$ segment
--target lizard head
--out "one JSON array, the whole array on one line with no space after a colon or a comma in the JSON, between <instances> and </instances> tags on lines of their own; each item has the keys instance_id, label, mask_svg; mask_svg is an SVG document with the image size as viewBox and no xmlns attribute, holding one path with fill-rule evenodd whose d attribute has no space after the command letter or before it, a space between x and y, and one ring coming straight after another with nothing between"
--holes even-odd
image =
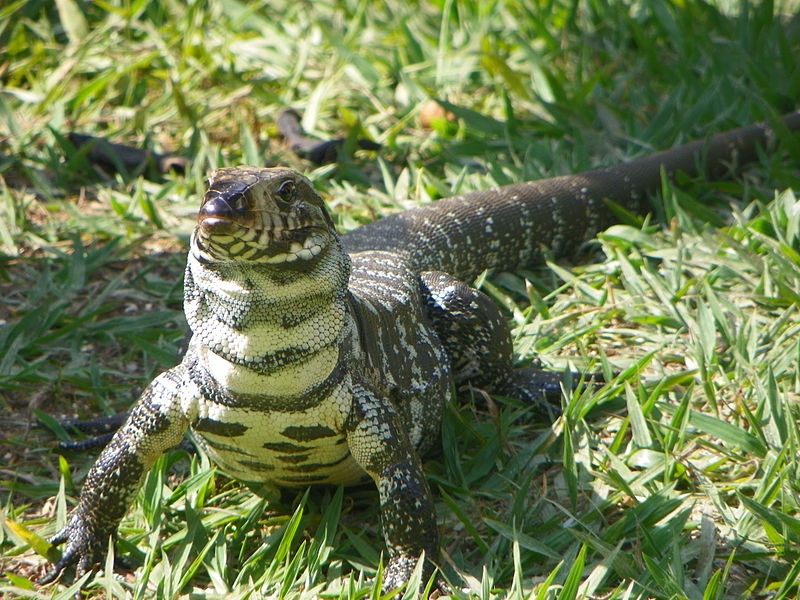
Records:
<instances>
[{"instance_id":1,"label":"lizard head","mask_svg":"<svg viewBox=\"0 0 800 600\"><path fill-rule=\"evenodd\" d=\"M194 238L194 249L207 260L214 262L230 261L275 264L308 262L318 256L337 239L333 224L322 199L305 176L287 168L232 167L219 169L210 177L206 194L200 208Z\"/></svg>"}]
</instances>

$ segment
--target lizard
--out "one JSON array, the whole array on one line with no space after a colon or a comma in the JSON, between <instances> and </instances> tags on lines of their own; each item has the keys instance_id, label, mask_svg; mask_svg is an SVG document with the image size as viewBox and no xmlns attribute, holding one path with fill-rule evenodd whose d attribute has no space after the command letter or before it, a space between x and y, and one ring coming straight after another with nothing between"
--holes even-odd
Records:
<instances>
[{"instance_id":1,"label":"lizard","mask_svg":"<svg viewBox=\"0 0 800 600\"><path fill-rule=\"evenodd\" d=\"M49 540L54 545L66 544L63 555L40 582L49 584L73 564L79 577L97 564L151 465L164 451L180 443L187 431L224 473L249 483L294 487L315 484L355 484L371 479L378 491L383 532L388 554L382 587L388 591L403 586L423 556L423 577L430 578L439 563L439 539L431 490L424 476L421 459L436 441L444 407L458 386L469 385L494 394L538 403L549 380L535 369L515 369L509 326L502 312L487 296L464 283L486 269L509 270L541 261L545 251L557 256L567 255L617 220L612 205L643 211L647 195L659 190L663 172L697 174L701 162L714 175L752 160L777 132L767 125L753 125L604 169L468 193L401 212L339 236L323 199L306 177L288 168L224 167L211 174L190 243L185 274L184 308L192 336L182 362L153 379L88 473L77 504L64 527ZM775 121L782 130L800 130L800 111Z\"/></svg>"}]
</instances>

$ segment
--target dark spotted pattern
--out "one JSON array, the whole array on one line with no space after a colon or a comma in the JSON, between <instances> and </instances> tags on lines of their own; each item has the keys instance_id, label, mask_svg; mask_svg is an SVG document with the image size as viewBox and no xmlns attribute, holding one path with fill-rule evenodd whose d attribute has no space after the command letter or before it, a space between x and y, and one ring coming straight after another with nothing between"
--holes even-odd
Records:
<instances>
[{"instance_id":1,"label":"dark spotted pattern","mask_svg":"<svg viewBox=\"0 0 800 600\"><path fill-rule=\"evenodd\" d=\"M309 390L301 396L291 396L278 398L257 394L232 393L227 390L211 377L195 362L189 359L187 366L188 375L197 386L202 397L222 406L235 407L264 413L274 411L301 411L312 406L316 406L330 394L333 388L340 384L345 374L343 367L340 363L320 384ZM231 427L232 432L240 429L239 424L219 424ZM246 431L250 427L244 426Z\"/></svg>"},{"instance_id":2,"label":"dark spotted pattern","mask_svg":"<svg viewBox=\"0 0 800 600\"><path fill-rule=\"evenodd\" d=\"M52 582L69 564L77 564L78 575L86 571L103 557L109 535L116 535L116 528L137 492L146 472L163 452L181 442L188 428L188 421L179 409L177 401L185 389L185 373L180 365L157 377L145 390L123 425L116 433L87 475L78 505L72 513L66 526L49 540L55 545L66 543L61 559L40 583Z\"/></svg>"},{"instance_id":3,"label":"dark spotted pattern","mask_svg":"<svg viewBox=\"0 0 800 600\"><path fill-rule=\"evenodd\" d=\"M203 433L209 433L216 436L229 437L233 437L240 436L248 430L247 426L236 423L225 423L207 418L201 418L192 424L192 430Z\"/></svg>"},{"instance_id":4,"label":"dark spotted pattern","mask_svg":"<svg viewBox=\"0 0 800 600\"><path fill-rule=\"evenodd\" d=\"M265 472L269 473L275 471L275 466L272 464L266 463L262 461L244 460L237 461L239 464L248 468L255 472L261 473Z\"/></svg>"},{"instance_id":5,"label":"dark spotted pattern","mask_svg":"<svg viewBox=\"0 0 800 600\"><path fill-rule=\"evenodd\" d=\"M769 145L775 136L769 127L759 124L718 134L707 140L694 142L624 164L583 173L477 191L408 210L361 227L343 237L347 251L388 250L404 254L414 271L444 271L463 281L468 281L487 269L512 270L521 266L541 263L546 251L557 256L568 256L602 230L619 221L608 201L636 212L647 208L646 197L660 189L662 168L667 174L678 171L695 176L701 163L712 176L725 176L730 168L756 160L759 149ZM800 111L783 117L782 125L792 131L800 129Z\"/></svg>"},{"instance_id":6,"label":"dark spotted pattern","mask_svg":"<svg viewBox=\"0 0 800 600\"><path fill-rule=\"evenodd\" d=\"M300 441L309 441L321 438L336 436L337 432L327 426L314 425L312 426L291 426L284 429L281 433L285 436L292 439Z\"/></svg>"},{"instance_id":7,"label":"dark spotted pattern","mask_svg":"<svg viewBox=\"0 0 800 600\"><path fill-rule=\"evenodd\" d=\"M284 485L291 486L302 484L324 483L327 478L323 475L308 474L304 475L285 475L275 481Z\"/></svg>"},{"instance_id":8,"label":"dark spotted pattern","mask_svg":"<svg viewBox=\"0 0 800 600\"><path fill-rule=\"evenodd\" d=\"M292 459L288 461L291 462L304 463L286 467L287 471L302 473L314 473L339 464L351 458L346 454L335 460L328 462L321 462L315 463L303 462L308 459L304 456L304 461L293 460L298 456L292 456L276 457L280 460Z\"/></svg>"},{"instance_id":9,"label":"dark spotted pattern","mask_svg":"<svg viewBox=\"0 0 800 600\"><path fill-rule=\"evenodd\" d=\"M615 220L607 201L637 210L646 194L660 188L660 170L693 172L701 154L712 171L752 159L772 132L755 125L610 169L466 194L386 218L338 238L322 200L307 179L290 170L243 167L219 170L211 179L200 210L187 264L184 307L193 335L183 363L154 379L87 476L78 504L65 527L51 541L66 544L65 554L45 580L53 581L65 567L76 563L79 576L101 559L108 534L112 534L150 466L165 449L179 442L191 423L195 439L222 468L238 478L261 486L359 482L371 477L379 492L388 558L383 587L393 590L407 581L419 557L425 553L424 576L431 574L438 561L438 535L431 495L419 459L436 438L442 412L454 383L479 386L491 391L535 401L552 381L530 370L514 370L507 324L489 299L460 282L488 268L510 269L540 261L545 250L559 256L570 252ZM800 130L800 112L784 118L784 127Z\"/></svg>"},{"instance_id":10,"label":"dark spotted pattern","mask_svg":"<svg viewBox=\"0 0 800 600\"><path fill-rule=\"evenodd\" d=\"M274 451L274 452L291 453L305 452L311 449L311 446L299 445L287 442L265 442L263 445L264 448Z\"/></svg>"},{"instance_id":11,"label":"dark spotted pattern","mask_svg":"<svg viewBox=\"0 0 800 600\"><path fill-rule=\"evenodd\" d=\"M248 452L241 448L232 444L219 442L212 437L205 436L202 441L203 444L221 453L237 455L239 457L258 458L252 452ZM239 458L242 463L243 461Z\"/></svg>"},{"instance_id":12,"label":"dark spotted pattern","mask_svg":"<svg viewBox=\"0 0 800 600\"><path fill-rule=\"evenodd\" d=\"M289 464L304 463L310 458L310 454L294 454L290 455L279 455L275 457L278 461Z\"/></svg>"}]
</instances>

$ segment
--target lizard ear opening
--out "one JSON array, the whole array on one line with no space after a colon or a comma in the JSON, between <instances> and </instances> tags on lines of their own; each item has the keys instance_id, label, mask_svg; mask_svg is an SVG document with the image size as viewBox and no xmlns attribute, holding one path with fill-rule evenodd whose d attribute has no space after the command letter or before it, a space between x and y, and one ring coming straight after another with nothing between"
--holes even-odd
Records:
<instances>
[{"instance_id":1,"label":"lizard ear opening","mask_svg":"<svg viewBox=\"0 0 800 600\"><path fill-rule=\"evenodd\" d=\"M321 206L321 211L325 220L327 225L332 233L337 231L335 227L327 205L323 202Z\"/></svg>"},{"instance_id":2,"label":"lizard ear opening","mask_svg":"<svg viewBox=\"0 0 800 600\"><path fill-rule=\"evenodd\" d=\"M307 188L295 192L295 196L306 198L309 205L317 207L322 215L326 225L333 234L336 231L327 203L308 180L304 178L300 178L297 182L298 185Z\"/></svg>"}]
</instances>

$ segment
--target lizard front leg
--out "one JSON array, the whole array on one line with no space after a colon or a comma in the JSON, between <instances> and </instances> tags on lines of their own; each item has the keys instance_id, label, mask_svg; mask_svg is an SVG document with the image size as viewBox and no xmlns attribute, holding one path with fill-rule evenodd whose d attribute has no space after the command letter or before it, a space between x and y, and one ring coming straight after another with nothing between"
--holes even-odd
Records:
<instances>
[{"instance_id":1,"label":"lizard front leg","mask_svg":"<svg viewBox=\"0 0 800 600\"><path fill-rule=\"evenodd\" d=\"M179 406L185 378L183 367L179 365L156 378L146 389L131 411L125 423L116 433L88 473L77 506L71 514L66 526L49 540L54 545L66 544L62 557L40 581L41 585L52 582L69 566L76 565L76 578L80 577L101 560L110 535L114 535L118 525L136 494L145 475L157 458L166 450L180 443L188 427L188 421Z\"/></svg>"},{"instance_id":2,"label":"lizard front leg","mask_svg":"<svg viewBox=\"0 0 800 600\"><path fill-rule=\"evenodd\" d=\"M346 425L349 448L353 457L371 477L378 488L381 508L381 520L389 558L384 574L383 589L387 591L398 588L407 582L420 556L425 552L424 581L432 575L438 555L438 532L430 489L424 476L420 459L411 444L401 419L392 402L358 386L353 391L353 406Z\"/></svg>"}]
</instances>

